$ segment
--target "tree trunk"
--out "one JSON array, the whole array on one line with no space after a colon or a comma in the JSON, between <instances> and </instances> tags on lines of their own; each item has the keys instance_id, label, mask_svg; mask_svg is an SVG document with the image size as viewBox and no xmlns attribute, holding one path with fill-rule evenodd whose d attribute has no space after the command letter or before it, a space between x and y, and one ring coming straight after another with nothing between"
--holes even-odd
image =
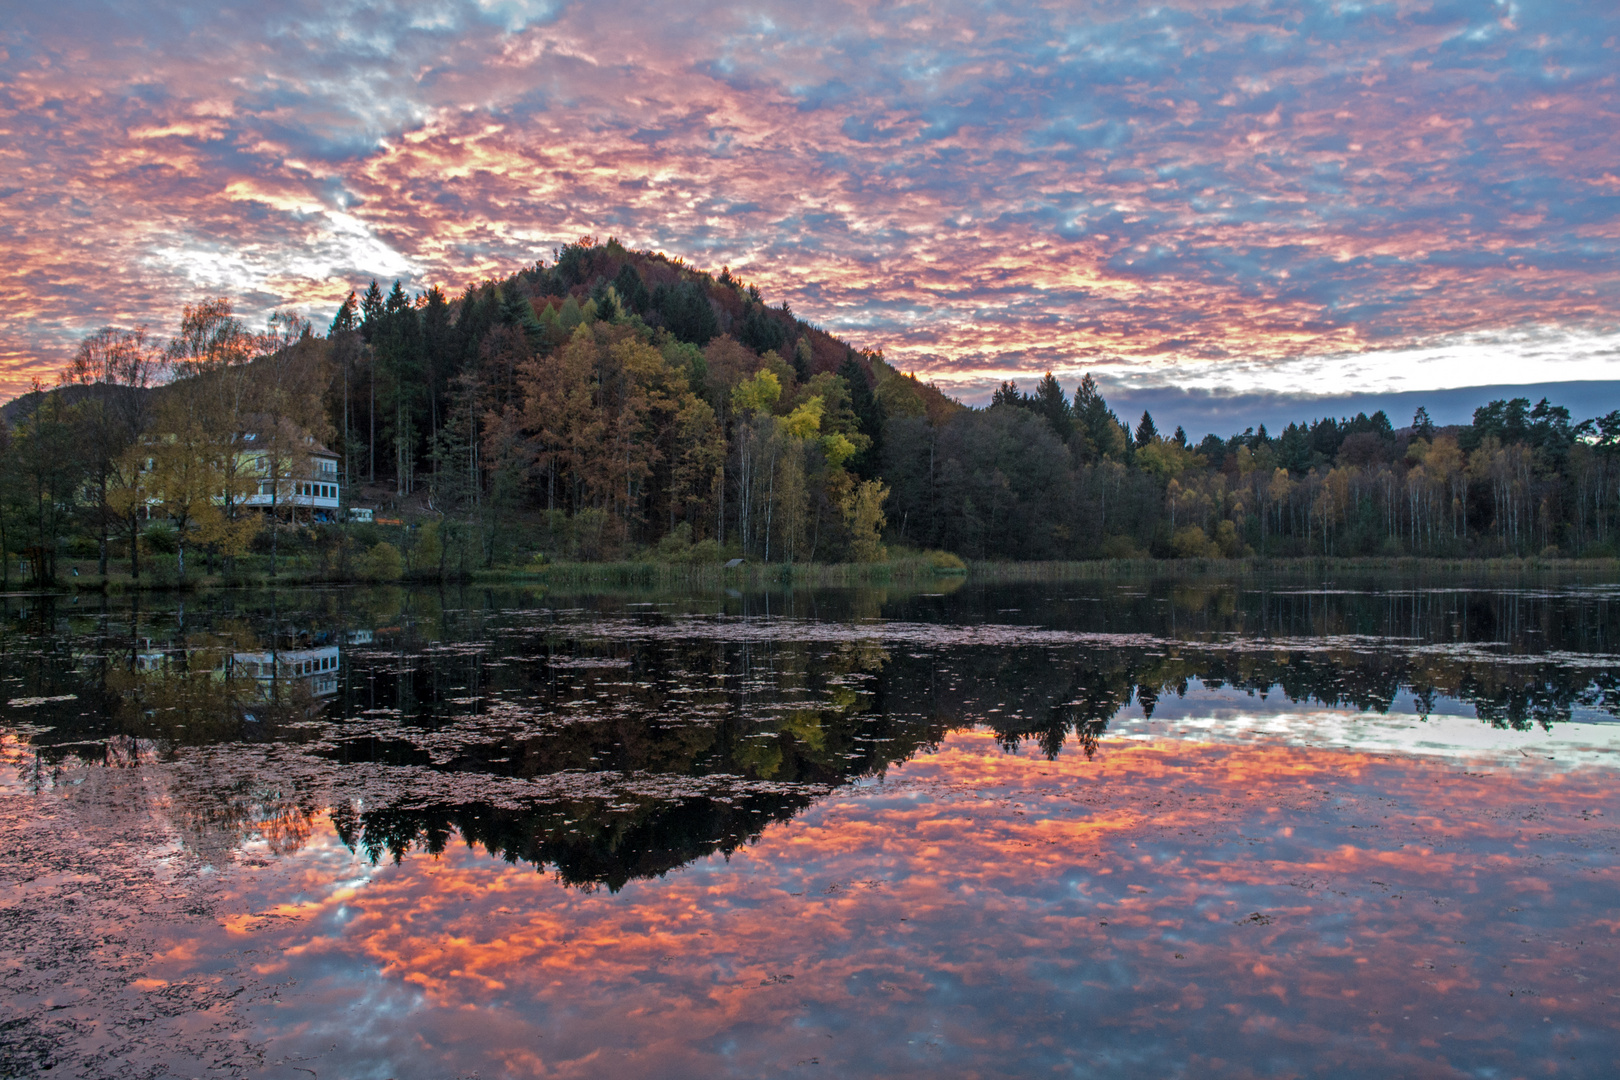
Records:
<instances>
[{"instance_id":1,"label":"tree trunk","mask_svg":"<svg viewBox=\"0 0 1620 1080\"><path fill-rule=\"evenodd\" d=\"M278 504L279 480L272 472L272 489L271 520L270 525L272 537L270 563L270 576L275 579L277 572L278 540L279 536L278 523Z\"/></svg>"},{"instance_id":2,"label":"tree trunk","mask_svg":"<svg viewBox=\"0 0 1620 1080\"><path fill-rule=\"evenodd\" d=\"M98 523L100 531L99 540L99 556L98 561L99 573L105 585L108 574L108 546L110 529L107 518L107 472L103 470L100 480L100 497Z\"/></svg>"}]
</instances>

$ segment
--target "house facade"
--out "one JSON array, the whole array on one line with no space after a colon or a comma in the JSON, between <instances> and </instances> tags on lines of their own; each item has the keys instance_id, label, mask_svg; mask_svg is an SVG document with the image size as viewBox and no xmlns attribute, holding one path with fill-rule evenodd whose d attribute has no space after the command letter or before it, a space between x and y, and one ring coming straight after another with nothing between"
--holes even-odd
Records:
<instances>
[{"instance_id":1,"label":"house facade","mask_svg":"<svg viewBox=\"0 0 1620 1080\"><path fill-rule=\"evenodd\" d=\"M242 471L247 475L258 477L258 489L243 500L243 505L269 511L288 511L294 521L333 522L340 520L341 490L338 467L338 455L307 435L302 436L290 453L285 451L280 470L273 468L274 460L262 430L247 430L240 434L238 456Z\"/></svg>"}]
</instances>

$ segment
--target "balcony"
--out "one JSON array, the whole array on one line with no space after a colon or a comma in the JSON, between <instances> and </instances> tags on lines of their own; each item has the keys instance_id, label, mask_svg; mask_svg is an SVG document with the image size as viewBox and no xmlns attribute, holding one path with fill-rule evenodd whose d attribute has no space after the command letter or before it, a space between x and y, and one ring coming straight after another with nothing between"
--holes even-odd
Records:
<instances>
[{"instance_id":1,"label":"balcony","mask_svg":"<svg viewBox=\"0 0 1620 1080\"><path fill-rule=\"evenodd\" d=\"M340 485L332 480L290 480L282 482L280 495L272 499L272 485L270 481L261 481L258 491L244 500L244 505L269 509L273 502L276 507L290 506L304 508L335 510L340 506Z\"/></svg>"}]
</instances>

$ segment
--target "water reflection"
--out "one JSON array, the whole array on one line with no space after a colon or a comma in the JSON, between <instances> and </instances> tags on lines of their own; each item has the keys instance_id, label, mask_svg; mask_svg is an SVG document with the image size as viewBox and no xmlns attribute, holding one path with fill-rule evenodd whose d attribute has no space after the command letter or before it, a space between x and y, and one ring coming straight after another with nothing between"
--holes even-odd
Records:
<instances>
[{"instance_id":1,"label":"water reflection","mask_svg":"<svg viewBox=\"0 0 1620 1080\"><path fill-rule=\"evenodd\" d=\"M1112 747L1094 759L1004 755L988 734L954 732L936 752L763 831L747 848L614 893L567 888L449 836L436 856L374 866L344 846L339 825L317 813L301 850L270 859L266 840L244 845L245 866L158 930L134 1010L167 993L184 1002L235 1001L208 1040L163 1014L118 1052L132 1067L182 1049L261 1076L760 1076L820 1065L832 1075L1025 1075L1052 1070L1130 1075L1607 1074L1617 1041L1612 774L1559 774L1504 761L1486 768L1288 747L1221 748L1189 743ZM105 1018L108 1006L77 999L49 1022Z\"/></svg>"},{"instance_id":2,"label":"water reflection","mask_svg":"<svg viewBox=\"0 0 1620 1080\"><path fill-rule=\"evenodd\" d=\"M1089 758L1113 724L1229 708L1237 696L1250 714L1308 705L1360 714L1470 712L1492 727L1520 731L1620 713L1620 678L1607 653L1572 651L1571 643L1604 646L1615 637L1610 590L1589 588L1488 593L1265 590L1175 585L1094 587L1089 595L1049 596L1044 589L963 590L951 597L860 593L630 603L521 595L456 596L388 590L267 598L224 596L172 610L57 611L37 598L11 618L5 635L10 687L13 715L30 723L26 772L36 789L78 763L117 764L203 751L178 802L232 808L262 799L266 772L287 806L330 807L341 838L373 859L401 858L414 847L437 853L456 834L509 858L556 868L567 882L616 888L718 850L730 853L839 786L884 773L959 728L982 726L1009 752L1027 746L1050 758L1071 743ZM231 837L255 814L268 821L284 809L223 810ZM1409 631L1399 637L1366 634L1375 622ZM1457 637L1464 625L1487 635Z\"/></svg>"},{"instance_id":3,"label":"water reflection","mask_svg":"<svg viewBox=\"0 0 1620 1080\"><path fill-rule=\"evenodd\" d=\"M1080 1071L1357 1074L1385 1061L1411 1072L1531 1071L1571 1058L1581 1072L1611 1054L1619 993L1596 987L1615 939L1612 718L1620 713L1612 646L1620 613L1608 588L1370 590L1154 584L637 599L383 590L215 596L166 607L11 602L1 626L5 832L13 919L51 920L62 950L87 949L73 902L151 911L149 963L121 967L177 996L173 1020L211 1009L223 1042L174 1038L265 1075L309 1061L344 1075L758 1075L817 1064L845 1073ZM19 1030L66 1061L90 1061L46 981L17 997ZM99 1024L148 990L57 955L63 982L109 1002ZM133 1041L119 1062L170 1052L156 1036ZM1551 1028L1521 1031L1526 990ZM83 872L119 886L72 892Z\"/></svg>"}]
</instances>

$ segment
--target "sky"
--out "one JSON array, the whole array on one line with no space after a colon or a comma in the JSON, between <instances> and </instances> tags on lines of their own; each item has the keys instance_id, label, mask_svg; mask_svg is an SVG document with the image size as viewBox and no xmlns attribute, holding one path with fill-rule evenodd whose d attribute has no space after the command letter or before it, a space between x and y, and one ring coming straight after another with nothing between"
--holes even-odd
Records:
<instances>
[{"instance_id":1,"label":"sky","mask_svg":"<svg viewBox=\"0 0 1620 1080\"><path fill-rule=\"evenodd\" d=\"M710 270L726 265L802 317L976 402L1001 379L1094 371L1122 394L1312 398L1492 385L1614 381L1620 334L1620 8L1605 2L1089 2L656 4L509 0L104 3L8 4L0 38L0 398L53 377L83 334L107 324L173 329L182 304L225 294L253 324L289 305L325 324L346 292L374 278L419 290L504 275L585 234L664 252Z\"/></svg>"}]
</instances>

